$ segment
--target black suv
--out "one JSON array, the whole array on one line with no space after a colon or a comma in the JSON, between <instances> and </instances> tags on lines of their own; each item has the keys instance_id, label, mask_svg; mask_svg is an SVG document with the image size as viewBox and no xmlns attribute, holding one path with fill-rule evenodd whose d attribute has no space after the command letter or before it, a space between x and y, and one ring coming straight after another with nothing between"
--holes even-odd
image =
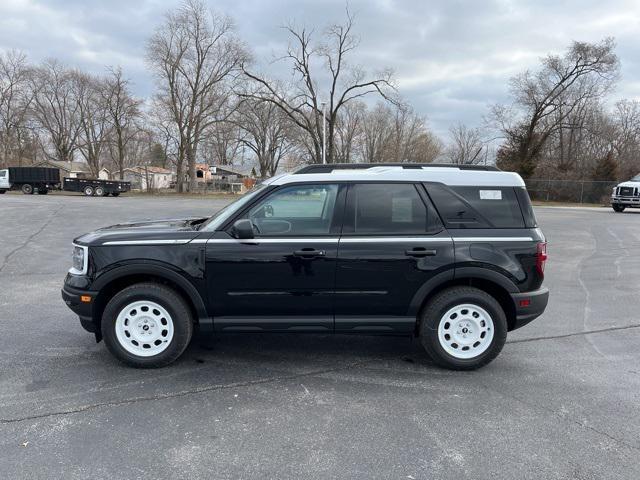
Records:
<instances>
[{"instance_id":1,"label":"black suv","mask_svg":"<svg viewBox=\"0 0 640 480\"><path fill-rule=\"evenodd\" d=\"M243 332L273 332L416 335L436 364L455 369L474 369L489 363L502 349L508 331L518 329L540 315L547 305L548 289L541 287L546 257L546 241L537 224L521 177L489 167L457 167L449 165L311 165L298 171L269 179L209 218L172 220L114 225L75 239L72 265L61 293L68 306L80 317L81 324L122 361L136 367L160 367L175 361L186 348L196 327L202 336Z\"/></svg>"}]
</instances>

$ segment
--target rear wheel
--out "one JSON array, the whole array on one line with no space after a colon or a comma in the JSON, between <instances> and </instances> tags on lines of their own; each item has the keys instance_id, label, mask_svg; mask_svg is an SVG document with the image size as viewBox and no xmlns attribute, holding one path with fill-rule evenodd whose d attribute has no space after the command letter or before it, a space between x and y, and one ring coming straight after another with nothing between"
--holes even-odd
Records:
<instances>
[{"instance_id":1,"label":"rear wheel","mask_svg":"<svg viewBox=\"0 0 640 480\"><path fill-rule=\"evenodd\" d=\"M437 294L428 304L422 312L420 327L420 339L425 349L434 362L443 367L456 370L471 370L479 368L487 364L497 357L506 342L507 324L505 313L497 300L485 292L474 287L452 287Z\"/></svg>"},{"instance_id":2,"label":"rear wheel","mask_svg":"<svg viewBox=\"0 0 640 480\"><path fill-rule=\"evenodd\" d=\"M94 190L92 186L86 186L83 191L86 196L93 196L94 194Z\"/></svg>"},{"instance_id":3,"label":"rear wheel","mask_svg":"<svg viewBox=\"0 0 640 480\"><path fill-rule=\"evenodd\" d=\"M126 288L116 294L108 303L103 314L101 328L107 347L114 356L127 365L142 368L155 368L165 366L173 362L183 353L190 341L193 330L193 322L189 308L183 298L172 289L162 285L151 283L141 283Z\"/></svg>"},{"instance_id":4,"label":"rear wheel","mask_svg":"<svg viewBox=\"0 0 640 480\"><path fill-rule=\"evenodd\" d=\"M30 184L23 184L21 188L23 194L33 194L34 190L33 186Z\"/></svg>"},{"instance_id":5,"label":"rear wheel","mask_svg":"<svg viewBox=\"0 0 640 480\"><path fill-rule=\"evenodd\" d=\"M120 194L120 192L112 192L113 197L118 197Z\"/></svg>"},{"instance_id":6,"label":"rear wheel","mask_svg":"<svg viewBox=\"0 0 640 480\"><path fill-rule=\"evenodd\" d=\"M44 195L48 194L49 192L50 191L46 188L42 188L44 189L39 189L38 192L39 194Z\"/></svg>"},{"instance_id":7,"label":"rear wheel","mask_svg":"<svg viewBox=\"0 0 640 480\"><path fill-rule=\"evenodd\" d=\"M97 186L99 187L96 187L94 192L95 196L99 196L100 197L105 196L105 191L103 187Z\"/></svg>"},{"instance_id":8,"label":"rear wheel","mask_svg":"<svg viewBox=\"0 0 640 480\"><path fill-rule=\"evenodd\" d=\"M6 191L7 190L0 190L0 194L4 194Z\"/></svg>"},{"instance_id":9,"label":"rear wheel","mask_svg":"<svg viewBox=\"0 0 640 480\"><path fill-rule=\"evenodd\" d=\"M625 206L618 204L612 204L612 207L614 211L619 213L624 211L625 210Z\"/></svg>"}]
</instances>

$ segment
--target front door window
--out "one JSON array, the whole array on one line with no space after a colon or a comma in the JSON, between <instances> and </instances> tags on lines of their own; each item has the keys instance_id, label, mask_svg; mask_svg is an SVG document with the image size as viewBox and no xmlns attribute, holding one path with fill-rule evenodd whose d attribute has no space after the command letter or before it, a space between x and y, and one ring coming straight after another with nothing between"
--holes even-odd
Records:
<instances>
[{"instance_id":1,"label":"front door window","mask_svg":"<svg viewBox=\"0 0 640 480\"><path fill-rule=\"evenodd\" d=\"M289 186L279 189L260 202L249 211L246 217L250 219L258 236L295 236L330 235L334 210L338 189L338 184L320 184L315 185Z\"/></svg>"}]
</instances>

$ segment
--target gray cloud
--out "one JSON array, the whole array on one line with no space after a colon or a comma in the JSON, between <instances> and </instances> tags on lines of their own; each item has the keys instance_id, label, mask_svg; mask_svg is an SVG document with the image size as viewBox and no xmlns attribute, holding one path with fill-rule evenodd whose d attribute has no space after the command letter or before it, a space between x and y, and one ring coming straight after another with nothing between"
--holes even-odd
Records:
<instances>
[{"instance_id":1,"label":"gray cloud","mask_svg":"<svg viewBox=\"0 0 640 480\"><path fill-rule=\"evenodd\" d=\"M449 125L459 121L478 126L491 103L505 101L508 93L508 78L521 70L535 67L539 58L549 52L560 52L573 40L597 41L606 36L616 36L622 65L621 80L612 98L640 98L640 2L629 0L536 1L496 0L489 1L405 0L349 0L349 8L357 17L356 29L362 43L353 62L371 69L390 67L395 70L401 92L440 135L445 136ZM0 49L23 49L35 62L48 57L56 57L71 65L101 73L106 65L122 65L140 95L149 95L153 89L153 80L145 68L144 57L145 42L166 11L178 5L177 1L161 0L126 1L68 0L4 0L0 4ZM279 27L290 21L314 27L319 32L326 24L344 19L345 0L218 0L209 2L212 7L234 17L240 35L252 49L261 68L286 76L284 65L268 65L287 43L286 33Z\"/></svg>"}]
</instances>

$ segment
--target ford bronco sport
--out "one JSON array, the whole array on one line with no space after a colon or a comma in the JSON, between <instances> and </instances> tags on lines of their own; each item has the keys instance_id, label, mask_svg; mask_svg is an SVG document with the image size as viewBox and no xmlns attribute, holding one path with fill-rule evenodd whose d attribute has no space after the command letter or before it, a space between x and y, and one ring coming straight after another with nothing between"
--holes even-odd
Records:
<instances>
[{"instance_id":1,"label":"ford bronco sport","mask_svg":"<svg viewBox=\"0 0 640 480\"><path fill-rule=\"evenodd\" d=\"M546 257L546 240L538 226L523 181L517 174L486 167L403 164L308 165L294 173L272 177L209 218L171 220L115 225L79 237L74 241L73 262L62 289L62 298L80 318L80 323L122 361L135 367L159 367L171 363L184 352L196 327L203 336L242 332L303 332L353 334L416 335L433 361L450 369L468 370L486 365L500 353L509 331L517 329L539 316L547 306L548 290L542 286Z\"/></svg>"}]
</instances>

